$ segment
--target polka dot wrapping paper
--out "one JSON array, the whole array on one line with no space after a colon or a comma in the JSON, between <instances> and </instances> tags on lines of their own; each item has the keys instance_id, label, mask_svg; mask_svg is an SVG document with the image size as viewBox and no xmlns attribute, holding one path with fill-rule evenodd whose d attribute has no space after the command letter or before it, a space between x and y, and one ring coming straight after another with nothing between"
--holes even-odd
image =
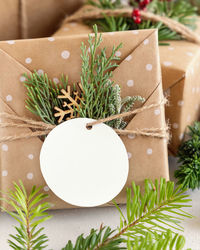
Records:
<instances>
[{"instance_id":1,"label":"polka dot wrapping paper","mask_svg":"<svg viewBox=\"0 0 200 250\"><path fill-rule=\"evenodd\" d=\"M57 29L58 25L66 14L69 14L76 10L81 4L84 0L41 0L5 0L0 2L0 40L16 39L23 38L31 38L48 36Z\"/></svg>"},{"instance_id":2,"label":"polka dot wrapping paper","mask_svg":"<svg viewBox=\"0 0 200 250\"><path fill-rule=\"evenodd\" d=\"M184 138L187 126L192 124L196 121L200 119L200 80L199 76L200 72L200 46L186 41L165 41L171 45L167 46L159 46L161 67L162 73L163 89L169 100L169 106L166 107L166 120L170 122L172 137L170 141L169 148L171 153L176 154L179 147ZM66 36L81 33L87 33L91 32L91 28L85 24L72 22L74 23L64 23L54 35L55 36ZM200 18L198 18L197 27L198 25L196 32L200 33ZM126 83L130 86L133 85L133 80ZM146 65L146 69L151 70L151 65ZM138 30L132 31L135 35L139 34ZM148 38L143 43L148 46ZM115 32L109 34L115 36Z\"/></svg>"},{"instance_id":3,"label":"polka dot wrapping paper","mask_svg":"<svg viewBox=\"0 0 200 250\"><path fill-rule=\"evenodd\" d=\"M7 112L34 119L39 119L25 108L26 90L23 85L25 78L21 75L25 72L29 73L36 69L40 74L46 71L51 79L57 84L62 73L68 75L70 84L80 81L81 62L80 53L81 53L80 46L82 41L87 44L88 36L87 34L64 37L54 37L39 39L0 42L0 112ZM107 48L107 54L111 53L112 48L122 42L124 46L116 53L122 57L119 63L119 67L114 70L113 80L121 86L122 96L133 95L140 95L146 99L145 105L160 103L163 98L163 93L161 81L161 75L158 46L156 30L144 30L137 33L131 31L114 33L116 34L108 33L103 34L103 42L101 46ZM45 183L40 170L39 161L40 150L43 142L38 138L32 138L3 143L0 146L0 164L1 174L0 189L5 191L12 187L12 182L21 179L28 191L34 183L38 186L44 186L44 191L50 194L49 201L53 204L55 209L67 208L72 207L68 204L63 202L53 194ZM154 179L162 177L168 179L168 163L167 142L165 138L155 138L129 135L121 137L126 147L129 160L129 175L126 186L123 190L116 198L117 203L121 204L126 202L126 187L130 185L133 180L141 186L146 178ZM165 127L165 118L163 105L138 113L138 114L131 118L127 128L131 130L150 128L161 128ZM30 131L29 129L15 128L0 128L0 136L13 135L24 132ZM9 121L4 118L2 122ZM67 151L66 153L66 163L67 161Z\"/></svg>"}]
</instances>

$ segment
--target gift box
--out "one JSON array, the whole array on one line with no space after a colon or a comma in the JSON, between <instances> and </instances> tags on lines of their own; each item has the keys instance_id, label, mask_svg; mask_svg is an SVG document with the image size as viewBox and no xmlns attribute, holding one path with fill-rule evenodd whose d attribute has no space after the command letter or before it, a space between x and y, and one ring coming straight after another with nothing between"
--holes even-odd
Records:
<instances>
[{"instance_id":1,"label":"gift box","mask_svg":"<svg viewBox=\"0 0 200 250\"><path fill-rule=\"evenodd\" d=\"M31 38L48 36L54 32L58 27L59 23L66 14L69 14L76 10L81 4L83 0L75 0L77 1L69 0L45 0L41 1L35 0L4 0L0 2L0 40L4 40L26 38Z\"/></svg>"},{"instance_id":2,"label":"gift box","mask_svg":"<svg viewBox=\"0 0 200 250\"><path fill-rule=\"evenodd\" d=\"M197 44L182 40L183 41L166 41L170 46L159 46L162 73L163 89L169 99L169 104L166 108L166 118L169 122L172 134L169 146L171 153L175 155L181 143L184 138L184 134L188 125L191 125L200 118L200 84L199 79L200 48ZM66 36L76 34L91 33L91 27L81 22L66 22L64 21L62 27L53 36ZM82 13L84 10L87 17L87 7L85 6L77 12L77 14ZM200 19L198 18L197 24L198 28L195 32L200 33L199 29L200 25ZM138 34L137 30L133 33ZM113 36L117 34L113 32Z\"/></svg>"},{"instance_id":3,"label":"gift box","mask_svg":"<svg viewBox=\"0 0 200 250\"><path fill-rule=\"evenodd\" d=\"M121 137L126 147L130 163L128 180L123 190L116 198L116 202L122 204L126 202L126 187L131 185L132 181L134 181L141 186L146 178L154 179L162 177L168 179L168 165L167 138L159 133L165 130L166 127L163 100L163 92L162 88L159 55L156 30L144 30L146 31L133 32L131 31L114 33L104 33L102 47L107 47L107 54L110 54L114 45L123 44L123 46L117 53L121 58L119 63L119 67L114 70L113 76L113 80L121 86L122 96L133 95L140 95L145 98L146 102L141 105L148 106L153 104L152 108L146 109L132 117L126 128L127 130L146 131L146 129L157 131L160 136L149 135L145 136L123 135ZM0 112L38 120L32 113L25 108L26 90L23 84L24 78L22 75L25 72L29 73L37 69L39 73L46 72L56 83L63 73L69 76L69 85L80 81L81 62L80 53L81 42L87 43L88 37L86 34L65 37L52 37L39 39L25 40L19 40L12 43L8 42L0 42ZM40 152L43 141L38 137L10 141L1 143L1 185L0 189L5 191L12 187L14 181L22 180L29 192L33 184L40 186L44 186L44 191L50 194L49 201L54 204L54 209L67 208L72 207L58 198L50 191L43 178L41 173L39 161ZM0 138L7 136L11 137L30 132L30 128L10 127L0 127ZM1 124L8 122L13 122L6 118L1 116ZM7 206L3 202L2 206Z\"/></svg>"}]
</instances>

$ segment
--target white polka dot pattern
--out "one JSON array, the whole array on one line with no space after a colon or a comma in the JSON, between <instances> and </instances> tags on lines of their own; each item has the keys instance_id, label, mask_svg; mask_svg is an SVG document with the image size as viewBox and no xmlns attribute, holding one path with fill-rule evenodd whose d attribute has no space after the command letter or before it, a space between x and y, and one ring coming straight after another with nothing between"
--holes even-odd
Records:
<instances>
[{"instance_id":1,"label":"white polka dot pattern","mask_svg":"<svg viewBox=\"0 0 200 250\"><path fill-rule=\"evenodd\" d=\"M173 123L173 127L174 129L178 129L179 125L177 123Z\"/></svg>"},{"instance_id":2,"label":"white polka dot pattern","mask_svg":"<svg viewBox=\"0 0 200 250\"><path fill-rule=\"evenodd\" d=\"M49 37L48 40L48 41L52 42L55 41L55 38L53 37Z\"/></svg>"},{"instance_id":3,"label":"white polka dot pattern","mask_svg":"<svg viewBox=\"0 0 200 250\"><path fill-rule=\"evenodd\" d=\"M147 155L152 155L153 151L152 148L148 148L147 151Z\"/></svg>"},{"instance_id":4,"label":"white polka dot pattern","mask_svg":"<svg viewBox=\"0 0 200 250\"><path fill-rule=\"evenodd\" d=\"M122 56L121 55L121 52L120 51L116 51L115 55L118 57Z\"/></svg>"},{"instance_id":5,"label":"white polka dot pattern","mask_svg":"<svg viewBox=\"0 0 200 250\"><path fill-rule=\"evenodd\" d=\"M127 154L128 154L128 159L131 159L132 155L129 151Z\"/></svg>"},{"instance_id":6,"label":"white polka dot pattern","mask_svg":"<svg viewBox=\"0 0 200 250\"><path fill-rule=\"evenodd\" d=\"M128 57L127 56L125 60L127 61L131 61L132 57L130 54Z\"/></svg>"},{"instance_id":7,"label":"white polka dot pattern","mask_svg":"<svg viewBox=\"0 0 200 250\"><path fill-rule=\"evenodd\" d=\"M12 97L11 95L7 95L6 97L6 101L9 102L11 102L13 98Z\"/></svg>"},{"instance_id":8,"label":"white polka dot pattern","mask_svg":"<svg viewBox=\"0 0 200 250\"><path fill-rule=\"evenodd\" d=\"M134 140L135 136L134 134L130 134L129 136L128 134L128 138L132 140L133 138Z\"/></svg>"},{"instance_id":9,"label":"white polka dot pattern","mask_svg":"<svg viewBox=\"0 0 200 250\"><path fill-rule=\"evenodd\" d=\"M144 45L148 45L149 43L149 39L145 39L143 43Z\"/></svg>"},{"instance_id":10,"label":"white polka dot pattern","mask_svg":"<svg viewBox=\"0 0 200 250\"><path fill-rule=\"evenodd\" d=\"M44 73L45 72L41 69L40 69L36 72L40 75L43 75Z\"/></svg>"},{"instance_id":11,"label":"white polka dot pattern","mask_svg":"<svg viewBox=\"0 0 200 250\"><path fill-rule=\"evenodd\" d=\"M47 192L50 190L48 186L44 186L44 191Z\"/></svg>"},{"instance_id":12,"label":"white polka dot pattern","mask_svg":"<svg viewBox=\"0 0 200 250\"><path fill-rule=\"evenodd\" d=\"M28 64L30 64L32 61L33 60L29 57L25 59L25 62Z\"/></svg>"},{"instance_id":13,"label":"white polka dot pattern","mask_svg":"<svg viewBox=\"0 0 200 250\"><path fill-rule=\"evenodd\" d=\"M23 82L27 79L23 76L20 77L20 82Z\"/></svg>"},{"instance_id":14,"label":"white polka dot pattern","mask_svg":"<svg viewBox=\"0 0 200 250\"><path fill-rule=\"evenodd\" d=\"M152 64L147 64L146 67L147 72L148 71L152 71L152 67L153 69Z\"/></svg>"},{"instance_id":15,"label":"white polka dot pattern","mask_svg":"<svg viewBox=\"0 0 200 250\"><path fill-rule=\"evenodd\" d=\"M54 83L58 84L59 83L59 79L55 77L54 76L53 81Z\"/></svg>"},{"instance_id":16,"label":"white polka dot pattern","mask_svg":"<svg viewBox=\"0 0 200 250\"><path fill-rule=\"evenodd\" d=\"M3 178L4 177L8 176L8 171L7 170L3 170L2 173Z\"/></svg>"},{"instance_id":17,"label":"white polka dot pattern","mask_svg":"<svg viewBox=\"0 0 200 250\"><path fill-rule=\"evenodd\" d=\"M7 144L3 144L2 146L2 150L5 152L9 151L8 150L8 145Z\"/></svg>"},{"instance_id":18,"label":"white polka dot pattern","mask_svg":"<svg viewBox=\"0 0 200 250\"><path fill-rule=\"evenodd\" d=\"M134 85L134 81L132 80L128 80L127 83L128 88L129 87L133 87Z\"/></svg>"},{"instance_id":19,"label":"white polka dot pattern","mask_svg":"<svg viewBox=\"0 0 200 250\"><path fill-rule=\"evenodd\" d=\"M34 159L34 155L33 154L29 154L28 157L31 161L32 160Z\"/></svg>"},{"instance_id":20,"label":"white polka dot pattern","mask_svg":"<svg viewBox=\"0 0 200 250\"><path fill-rule=\"evenodd\" d=\"M10 40L6 42L11 45L15 44L15 41L14 40Z\"/></svg>"},{"instance_id":21,"label":"white polka dot pattern","mask_svg":"<svg viewBox=\"0 0 200 250\"><path fill-rule=\"evenodd\" d=\"M168 61L164 61L166 62L163 62L164 66L168 67L172 65L172 62Z\"/></svg>"},{"instance_id":22,"label":"white polka dot pattern","mask_svg":"<svg viewBox=\"0 0 200 250\"><path fill-rule=\"evenodd\" d=\"M27 175L27 179L32 180L34 176L33 173L28 173Z\"/></svg>"},{"instance_id":23,"label":"white polka dot pattern","mask_svg":"<svg viewBox=\"0 0 200 250\"><path fill-rule=\"evenodd\" d=\"M160 109L155 109L154 112L155 115L160 115Z\"/></svg>"},{"instance_id":24,"label":"white polka dot pattern","mask_svg":"<svg viewBox=\"0 0 200 250\"><path fill-rule=\"evenodd\" d=\"M66 50L64 50L63 52L62 50L61 57L64 59L68 59L70 56L70 52Z\"/></svg>"}]
</instances>

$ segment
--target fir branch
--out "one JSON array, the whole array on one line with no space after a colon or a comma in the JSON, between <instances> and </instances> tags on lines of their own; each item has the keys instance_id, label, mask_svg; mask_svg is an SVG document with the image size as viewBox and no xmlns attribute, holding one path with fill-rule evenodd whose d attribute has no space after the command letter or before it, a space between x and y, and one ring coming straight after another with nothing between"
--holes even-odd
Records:
<instances>
[{"instance_id":1,"label":"fir branch","mask_svg":"<svg viewBox=\"0 0 200 250\"><path fill-rule=\"evenodd\" d=\"M39 250L44 249L48 246L46 244L48 241L48 237L44 234L40 233L45 229L42 227L38 229L38 226L45 221L52 217L47 214L46 210L51 207L49 203L43 201L49 196L45 194L40 193L41 189L34 186L28 195L22 182L19 180L19 185L14 182L14 190L11 190L6 194L6 198L2 198L0 199L8 204L16 212L11 212L3 207L0 208L6 212L16 220L19 224L19 226L15 228L17 232L16 235L10 234L11 239L8 240L9 245L12 249L19 250Z\"/></svg>"},{"instance_id":2,"label":"fir branch","mask_svg":"<svg viewBox=\"0 0 200 250\"><path fill-rule=\"evenodd\" d=\"M53 80L49 79L47 74L42 74L40 75L35 71L29 75L28 74L24 74L25 79L24 86L26 87L27 91L26 107L29 111L38 116L46 123L52 124L55 125L58 123L56 117L55 119L54 114L55 112L54 107L62 108L63 102L58 98L57 98L63 88L66 89L68 84L68 78L63 75L62 76L60 80L62 84L56 84Z\"/></svg>"},{"instance_id":3,"label":"fir branch","mask_svg":"<svg viewBox=\"0 0 200 250\"><path fill-rule=\"evenodd\" d=\"M125 97L129 99L125 102L121 100L121 91L119 85L115 84L111 79L113 75L113 70L118 66L117 61L121 60L115 53L121 48L121 44L115 48L114 46L112 50L111 55L107 57L105 48L101 49L99 54L96 53L102 41L102 36L100 33L99 37L97 27L95 24L94 29L95 37L89 35L89 49L83 42L81 46L82 56L81 54L82 61L82 65L81 82L83 89L83 97L84 101L81 103L80 107L77 111L81 117L85 117L94 119L98 119L105 118L112 115L119 114L125 111L129 111L133 106L136 101L144 102L144 98L140 96L130 97ZM122 119L120 120L116 120L113 122L107 122L108 125L114 128L124 128L126 124Z\"/></svg>"},{"instance_id":4,"label":"fir branch","mask_svg":"<svg viewBox=\"0 0 200 250\"><path fill-rule=\"evenodd\" d=\"M193 127L189 127L190 132L189 133L189 140L185 141L180 147L178 153L179 160L177 161L181 164L178 169L179 170L175 171L175 176L178 180L178 183L183 185L183 187L191 188L193 190L196 188L200 188L200 122L196 122Z\"/></svg>"},{"instance_id":5,"label":"fir branch","mask_svg":"<svg viewBox=\"0 0 200 250\"><path fill-rule=\"evenodd\" d=\"M185 190L183 191L181 186L174 188L174 183L169 181L167 182L161 178L160 183L156 179L154 184L151 180L145 180L145 192L142 194L138 185L137 187L133 181L132 188L127 188L127 195L126 216L115 202L115 205L120 214L120 224L118 230L111 231L110 227L100 228L98 231L93 229L85 239L82 235L78 237L74 246L70 240L63 250L73 250L78 249L85 250L89 249L93 250L128 249L167 249L167 245L171 249L182 249L185 243L184 237L173 232L172 230L182 230L182 227L178 224L185 218L192 218L192 216L184 211L184 208L191 206L185 204L190 201L189 196L184 194ZM121 242L126 243L127 247L123 248Z\"/></svg>"}]
</instances>

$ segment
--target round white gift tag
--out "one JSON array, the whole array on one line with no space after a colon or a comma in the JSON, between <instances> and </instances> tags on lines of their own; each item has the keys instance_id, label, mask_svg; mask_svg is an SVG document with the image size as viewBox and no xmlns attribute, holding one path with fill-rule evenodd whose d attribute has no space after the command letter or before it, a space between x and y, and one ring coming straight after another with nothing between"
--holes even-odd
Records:
<instances>
[{"instance_id":1,"label":"round white gift tag","mask_svg":"<svg viewBox=\"0 0 200 250\"><path fill-rule=\"evenodd\" d=\"M41 171L46 182L50 189L60 198L73 205L84 207L90 207L102 205L110 201L119 194L127 181L129 166L127 151L121 139L112 128L104 124L99 124L92 127L92 129L87 129L86 124L95 120L85 118L77 118L62 123L52 130L44 141L41 151L40 158Z\"/></svg>"}]
</instances>

